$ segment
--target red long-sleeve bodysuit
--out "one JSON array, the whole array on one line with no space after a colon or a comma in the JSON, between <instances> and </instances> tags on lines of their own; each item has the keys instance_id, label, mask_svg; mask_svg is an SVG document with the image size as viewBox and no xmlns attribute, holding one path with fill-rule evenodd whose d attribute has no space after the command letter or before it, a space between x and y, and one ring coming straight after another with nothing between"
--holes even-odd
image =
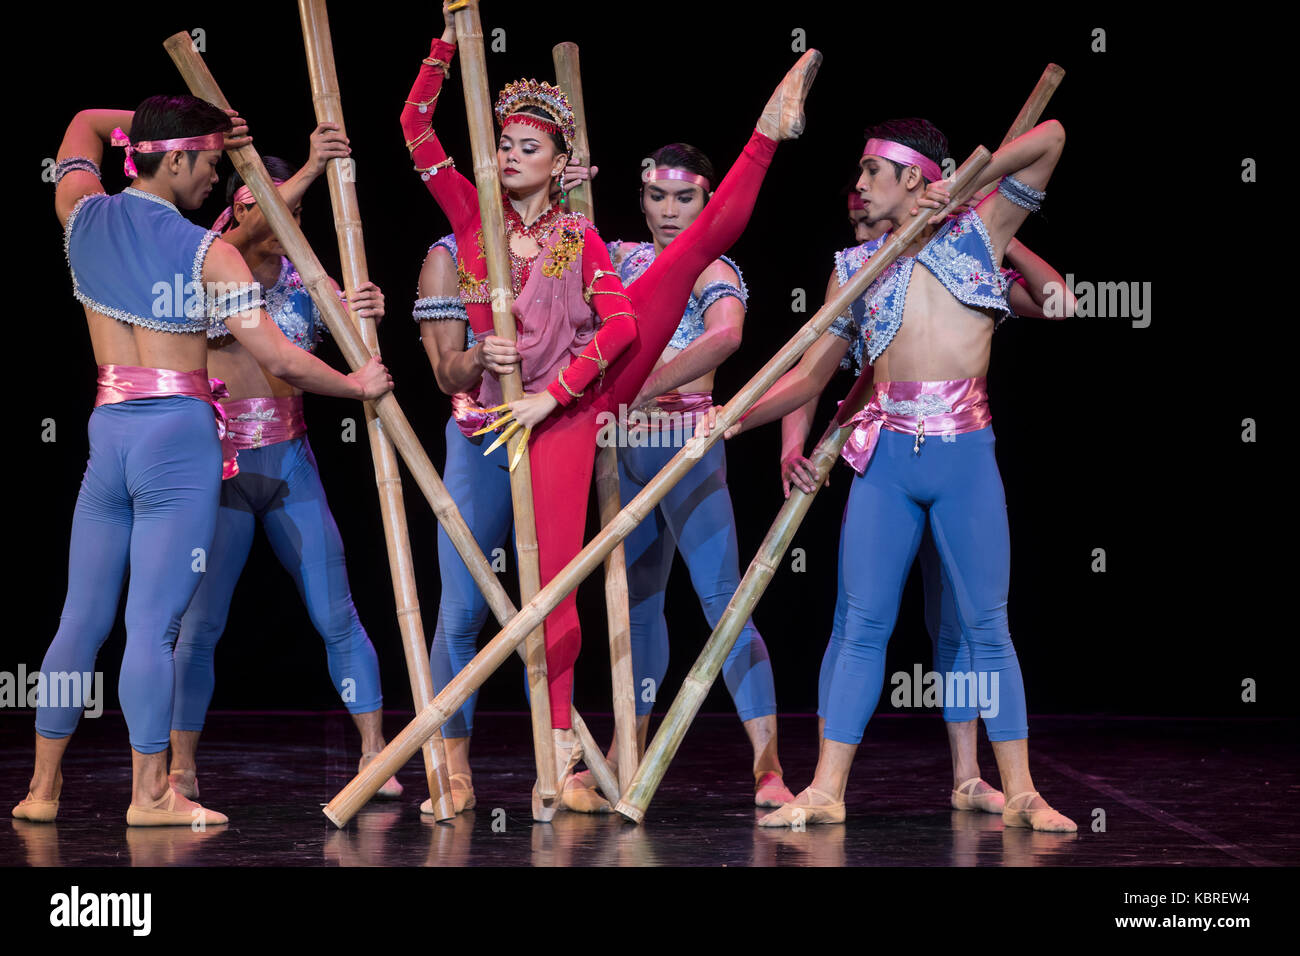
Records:
<instances>
[{"instance_id":1,"label":"red long-sleeve bodysuit","mask_svg":"<svg viewBox=\"0 0 1300 956\"><path fill-rule=\"evenodd\" d=\"M564 384L582 397L576 398L556 379L545 386L561 407L535 429L529 443L541 586L548 584L581 550L601 412L613 412L636 396L677 327L698 274L740 238L777 144L757 131L694 223L665 249L641 278L626 291L615 274L592 279L598 269L613 273L605 245L593 227L586 230L581 258L583 282L598 291L619 291L627 295L591 295L591 302L602 322L593 342L563 372ZM425 183L454 228L459 252L458 268L476 284L486 280L486 260L474 255L482 227L475 185L448 165L428 174ZM544 621L552 723L555 728L568 728L574 664L582 642L574 593L570 592ZM431 130L432 111L444 77L443 67L424 63L402 111L402 127L417 169L430 169L448 158ZM466 310L476 335L494 334L490 304L467 300ZM450 64L456 48L435 38L428 58ZM602 379L597 381L599 357L610 364Z\"/></svg>"}]
</instances>

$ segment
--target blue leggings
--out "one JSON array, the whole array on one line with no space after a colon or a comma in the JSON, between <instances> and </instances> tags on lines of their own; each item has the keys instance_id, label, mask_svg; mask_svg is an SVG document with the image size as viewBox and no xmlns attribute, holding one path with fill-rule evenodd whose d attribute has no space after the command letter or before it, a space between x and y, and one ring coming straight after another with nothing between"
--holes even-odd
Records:
<instances>
[{"instance_id":1,"label":"blue leggings","mask_svg":"<svg viewBox=\"0 0 1300 956\"><path fill-rule=\"evenodd\" d=\"M482 441L472 441L462 434L453 417L449 419L445 430L447 457L443 480L482 552L491 560L493 549L506 547L513 521L510 481L503 454L484 457ZM475 656L477 640L489 613L488 603L441 525L437 534L441 592L437 623L430 654L430 668L435 691L439 691ZM477 692L443 725L442 736L454 738L471 736Z\"/></svg>"},{"instance_id":2,"label":"blue leggings","mask_svg":"<svg viewBox=\"0 0 1300 956\"><path fill-rule=\"evenodd\" d=\"M942 674L961 669L974 673L987 710L981 711L991 741L1027 738L1027 718L1020 668L1010 639L1006 610L1009 581L1009 537L1003 488L995 459L993 430L989 427L944 441L932 439L915 455L913 436L884 429L865 475L854 477L841 533L836 623L822 665L819 695L826 739L857 745L883 688L886 646L893 630L907 574L920 545L927 514L958 624L957 634L936 635L936 669Z\"/></svg>"},{"instance_id":3,"label":"blue leggings","mask_svg":"<svg viewBox=\"0 0 1300 956\"><path fill-rule=\"evenodd\" d=\"M665 594L675 550L680 549L710 628L717 625L739 585L738 548L732 504L726 482L726 459L722 442L715 444L625 540L631 631L631 643L638 716L649 714L668 668L669 640L664 612ZM749 619L724 663L724 678L742 721L776 713L773 672L765 643ZM669 447L620 447L618 456L621 498L624 506L679 452L684 436L666 429L655 437Z\"/></svg>"},{"instance_id":4,"label":"blue leggings","mask_svg":"<svg viewBox=\"0 0 1300 956\"><path fill-rule=\"evenodd\" d=\"M225 627L232 595L248 557L257 522L261 521L276 557L292 577L315 628L325 640L329 675L350 713L365 713L380 709L382 702L377 656L354 608L349 586L342 542L325 496L311 448L306 437L238 452L239 475L222 483L220 512L205 575L183 618L175 655L176 695L170 727L180 731L201 731L215 684L214 651ZM267 599L273 599L275 585L262 584Z\"/></svg>"},{"instance_id":5,"label":"blue leggings","mask_svg":"<svg viewBox=\"0 0 1300 956\"><path fill-rule=\"evenodd\" d=\"M168 748L173 686L173 649L183 613L200 582L199 548L210 557L220 492L222 457L210 404L191 398L175 397L132 401L98 407L91 414L88 426L90 456L76 504L69 550L68 588L60 625L41 665L43 672L93 672L96 655L113 626L124 580L130 568L125 615L127 640L117 689L133 750L147 755ZM72 735L81 716L81 705L37 707L36 731L47 739Z\"/></svg>"}]
</instances>

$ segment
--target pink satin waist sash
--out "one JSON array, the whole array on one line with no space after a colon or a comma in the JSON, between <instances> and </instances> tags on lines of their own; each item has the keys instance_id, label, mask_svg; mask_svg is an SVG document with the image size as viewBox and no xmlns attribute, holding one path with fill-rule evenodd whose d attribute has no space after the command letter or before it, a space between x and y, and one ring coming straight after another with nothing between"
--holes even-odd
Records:
<instances>
[{"instance_id":1,"label":"pink satin waist sash","mask_svg":"<svg viewBox=\"0 0 1300 956\"><path fill-rule=\"evenodd\" d=\"M499 417L499 413L488 413L478 402L476 397L464 392L451 396L452 414L463 434L467 437L471 437L474 433Z\"/></svg>"},{"instance_id":2,"label":"pink satin waist sash","mask_svg":"<svg viewBox=\"0 0 1300 956\"><path fill-rule=\"evenodd\" d=\"M258 397L223 401L227 419L228 433L236 449L254 449L299 438L307 432L301 395L281 397Z\"/></svg>"},{"instance_id":3,"label":"pink satin waist sash","mask_svg":"<svg viewBox=\"0 0 1300 956\"><path fill-rule=\"evenodd\" d=\"M624 429L659 431L680 429L693 436L698 418L713 406L712 391L686 392L672 391L657 397L654 404L644 409L629 414L621 412L620 427Z\"/></svg>"},{"instance_id":4,"label":"pink satin waist sash","mask_svg":"<svg viewBox=\"0 0 1300 956\"><path fill-rule=\"evenodd\" d=\"M218 399L229 394L222 380L207 377L205 368L184 372L174 370L116 365L99 365L95 407L143 399L173 397L191 397L208 402L213 408L218 437L222 444L223 479L232 477L238 473L235 447L228 438L225 413Z\"/></svg>"},{"instance_id":5,"label":"pink satin waist sash","mask_svg":"<svg viewBox=\"0 0 1300 956\"><path fill-rule=\"evenodd\" d=\"M985 377L931 382L880 382L873 385L871 401L848 422L854 428L840 454L860 475L864 473L873 454L882 428L916 436L914 450L918 455L928 435L954 435L977 431L991 424Z\"/></svg>"}]
</instances>

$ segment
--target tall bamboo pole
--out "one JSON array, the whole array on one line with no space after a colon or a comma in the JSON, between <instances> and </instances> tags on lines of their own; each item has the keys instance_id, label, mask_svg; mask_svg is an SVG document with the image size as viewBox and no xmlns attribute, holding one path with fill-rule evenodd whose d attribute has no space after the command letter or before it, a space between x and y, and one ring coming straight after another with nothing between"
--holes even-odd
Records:
<instances>
[{"instance_id":1,"label":"tall bamboo pole","mask_svg":"<svg viewBox=\"0 0 1300 956\"><path fill-rule=\"evenodd\" d=\"M385 435L372 402L366 402L364 407L378 491L391 576L410 684L417 711L433 698L433 688L408 535L402 485L396 456ZM346 136L328 15L325 0L299 0L299 10L317 121L337 124L340 133ZM343 175L346 159L328 160L327 175L348 302L354 302L354 291L369 278L354 177ZM455 816L441 733L431 736L422 749L428 786L436 820L446 820ZM364 344L373 355L379 352L375 320L355 314Z\"/></svg>"},{"instance_id":2,"label":"tall bamboo pole","mask_svg":"<svg viewBox=\"0 0 1300 956\"><path fill-rule=\"evenodd\" d=\"M860 376L810 457L814 468L814 491L809 494L794 486L765 538L721 620L698 657L648 750L638 772L615 809L629 820L639 824L685 734L716 679L736 639L771 580L807 510L852 431L849 420L864 403L874 378L870 367ZM1003 146L1034 127L1064 74L1060 67L1050 63L1003 142ZM949 210L959 204L965 191L954 182Z\"/></svg>"},{"instance_id":3,"label":"tall bamboo pole","mask_svg":"<svg viewBox=\"0 0 1300 956\"><path fill-rule=\"evenodd\" d=\"M483 648L406 728L324 808L325 815L339 826L344 826L388 778L380 775L386 767L402 765L433 730L440 727L507 658L535 625L599 566L617 543L625 539L710 447L778 380L835 320L925 228L928 217L918 216L892 236L861 270L851 277L765 366L743 386L721 412L718 426L705 438L693 437L670 461L599 533ZM967 186L992 156L981 145L957 172L954 187Z\"/></svg>"},{"instance_id":4,"label":"tall bamboo pole","mask_svg":"<svg viewBox=\"0 0 1300 956\"><path fill-rule=\"evenodd\" d=\"M507 254L504 217L493 117L482 32L477 0L470 0L454 14L481 221L481 232L485 247L495 335L514 341L516 332L512 308L514 300L509 259ZM527 637L525 648L538 792L545 802L556 799L557 775L551 719L544 630L540 624ZM529 454L520 447L525 435L520 429L506 445L510 457L523 450L517 465L510 473L521 599L527 601L541 589ZM524 396L519 369L499 377L504 401L511 402Z\"/></svg>"},{"instance_id":5,"label":"tall bamboo pole","mask_svg":"<svg viewBox=\"0 0 1300 956\"><path fill-rule=\"evenodd\" d=\"M269 176L256 149L249 145L228 151L233 164L252 193L267 223L294 263L350 369L359 369L372 357L359 332L333 290L326 273ZM407 420L391 391L373 403L385 435L405 462L441 524L498 618L513 616L514 608ZM223 109L230 106L200 55L193 48L190 34L180 31L163 44L193 94Z\"/></svg>"},{"instance_id":6,"label":"tall bamboo pole","mask_svg":"<svg viewBox=\"0 0 1300 956\"><path fill-rule=\"evenodd\" d=\"M612 694L619 789L621 793L631 781L639 760L635 705L635 679L632 664L628 583L624 548L621 541L605 560L605 591L611 671ZM590 153L578 46L570 41L556 45L552 51L558 85L568 96L574 112L576 129L572 162L577 165L590 165ZM617 446L611 445L598 449L595 474L599 513L602 526L608 525L621 508ZM570 208L594 221L594 206L589 182L584 181L568 193Z\"/></svg>"}]
</instances>

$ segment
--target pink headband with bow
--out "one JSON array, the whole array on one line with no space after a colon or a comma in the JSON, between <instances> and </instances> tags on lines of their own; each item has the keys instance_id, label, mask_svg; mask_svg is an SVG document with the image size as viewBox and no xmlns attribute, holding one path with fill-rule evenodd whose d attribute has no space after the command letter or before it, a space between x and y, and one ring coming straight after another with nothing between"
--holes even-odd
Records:
<instances>
[{"instance_id":1,"label":"pink headband with bow","mask_svg":"<svg viewBox=\"0 0 1300 956\"><path fill-rule=\"evenodd\" d=\"M174 150L199 150L222 149L224 145L224 133L216 132L200 136L162 140L131 142L128 136L120 128L115 128L110 139L111 145L125 147L124 171L130 178L136 178L138 173L132 158L134 153L156 153Z\"/></svg>"},{"instance_id":2,"label":"pink headband with bow","mask_svg":"<svg viewBox=\"0 0 1300 956\"><path fill-rule=\"evenodd\" d=\"M867 139L863 156L874 155L909 166L915 165L920 168L923 176L932 183L943 179L939 166L934 161L920 153L894 141L876 138Z\"/></svg>"},{"instance_id":3,"label":"pink headband with bow","mask_svg":"<svg viewBox=\"0 0 1300 956\"><path fill-rule=\"evenodd\" d=\"M233 219L233 204L241 204L251 206L256 204L256 199L247 185L241 185L232 196L232 204L225 209L214 223L211 230L221 234ZM284 180L273 178L272 182L277 187L283 184Z\"/></svg>"}]
</instances>

